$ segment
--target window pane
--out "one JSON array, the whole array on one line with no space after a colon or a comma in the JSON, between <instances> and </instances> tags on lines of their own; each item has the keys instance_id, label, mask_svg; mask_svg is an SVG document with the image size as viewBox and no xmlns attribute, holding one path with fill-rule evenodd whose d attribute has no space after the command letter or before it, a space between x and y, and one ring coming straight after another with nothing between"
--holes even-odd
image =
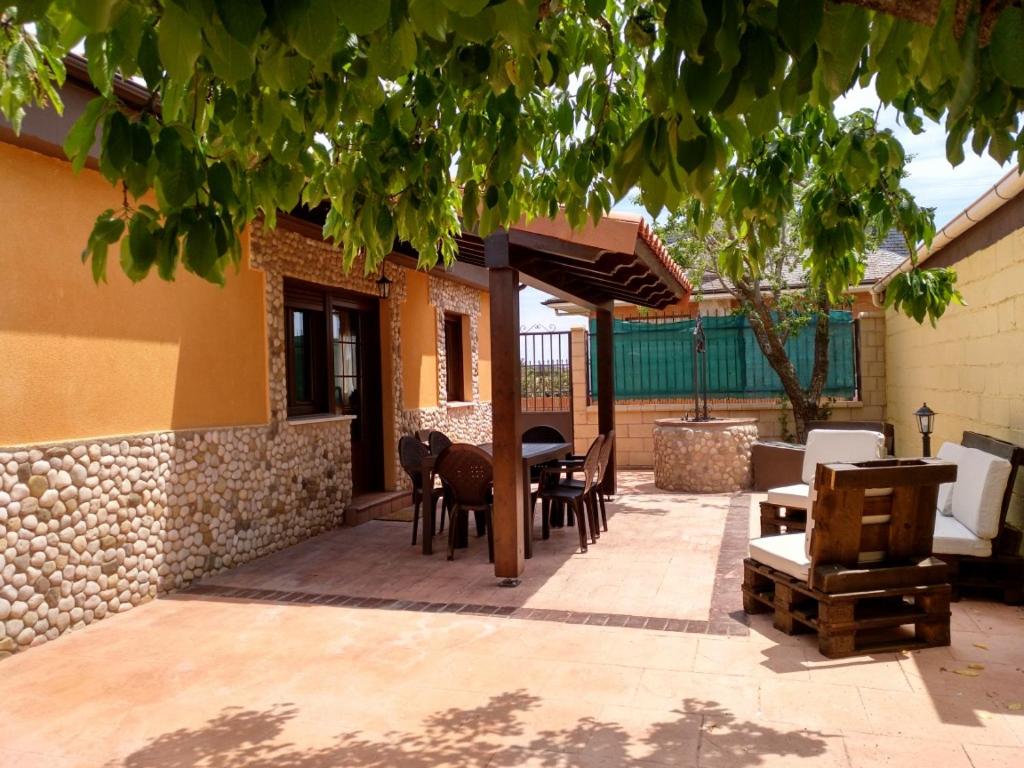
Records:
<instances>
[{"instance_id":1,"label":"window pane","mask_svg":"<svg viewBox=\"0 0 1024 768\"><path fill-rule=\"evenodd\" d=\"M338 408L345 413L359 415L359 382L360 378L359 363L359 349L357 331L358 318L355 312L337 309L332 312L332 341L334 372L335 400Z\"/></svg>"},{"instance_id":2,"label":"window pane","mask_svg":"<svg viewBox=\"0 0 1024 768\"><path fill-rule=\"evenodd\" d=\"M305 314L301 311L291 311L291 330L292 366L294 387L293 392L293 400L297 402L308 402L312 400L311 379L310 339L307 331Z\"/></svg>"}]
</instances>

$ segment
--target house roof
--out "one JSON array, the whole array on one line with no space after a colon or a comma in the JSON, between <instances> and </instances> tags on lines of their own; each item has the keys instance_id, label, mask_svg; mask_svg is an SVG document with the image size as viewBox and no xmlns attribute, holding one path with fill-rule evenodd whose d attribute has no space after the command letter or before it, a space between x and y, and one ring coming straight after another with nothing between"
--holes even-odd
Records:
<instances>
[{"instance_id":1,"label":"house roof","mask_svg":"<svg viewBox=\"0 0 1024 768\"><path fill-rule=\"evenodd\" d=\"M867 254L864 275L858 285L863 286L870 286L881 280L907 259L908 253L902 234L892 229L882 240L878 248ZM798 257L793 257L784 264L782 278L786 289L799 289L806 286L806 270ZM701 294L705 296L725 295L730 293L718 276L707 275L701 285ZM762 281L762 287L768 289L768 281Z\"/></svg>"}]
</instances>

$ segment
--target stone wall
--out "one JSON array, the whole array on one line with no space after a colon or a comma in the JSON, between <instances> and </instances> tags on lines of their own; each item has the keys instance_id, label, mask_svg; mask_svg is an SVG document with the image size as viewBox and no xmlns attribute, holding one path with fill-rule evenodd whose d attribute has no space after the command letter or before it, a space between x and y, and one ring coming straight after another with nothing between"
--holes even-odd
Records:
<instances>
[{"instance_id":1,"label":"stone wall","mask_svg":"<svg viewBox=\"0 0 1024 768\"><path fill-rule=\"evenodd\" d=\"M125 610L204 576L283 548L338 525L351 494L350 446L347 421L280 429L277 425L226 428L206 431L148 434L0 451L0 532L4 546L0 561L0 656L55 638L63 632Z\"/></svg>"},{"instance_id":2,"label":"stone wall","mask_svg":"<svg viewBox=\"0 0 1024 768\"><path fill-rule=\"evenodd\" d=\"M858 317L861 378L860 399L855 401L836 401L831 404L832 419L837 421L882 420L886 417L885 320L881 312L863 313ZM648 468L654 465L653 425L657 420L682 416L693 412L693 400L668 402L618 402L615 411L618 467L627 468ZM572 332L573 421L576 453L583 453L598 433L598 417L596 403L587 404L585 331L576 328ZM758 434L763 438L777 439L783 436L783 415L789 430L793 428L792 412L777 401L767 400L713 402L708 403L712 414L724 417L757 419Z\"/></svg>"}]
</instances>

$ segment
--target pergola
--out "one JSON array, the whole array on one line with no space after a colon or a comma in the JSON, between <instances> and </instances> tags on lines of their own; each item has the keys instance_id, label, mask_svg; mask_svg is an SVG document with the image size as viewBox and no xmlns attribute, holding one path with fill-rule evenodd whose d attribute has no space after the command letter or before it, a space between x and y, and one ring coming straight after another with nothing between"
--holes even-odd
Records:
<instances>
[{"instance_id":1,"label":"pergola","mask_svg":"<svg viewBox=\"0 0 1024 768\"><path fill-rule=\"evenodd\" d=\"M458 261L487 269L491 320L494 493L493 515L496 577L516 580L524 571L525 561L520 362L518 339L519 331L519 286L525 283L586 308L596 313L598 403L599 429L603 435L615 427L614 404L613 303L617 300L661 310L682 300L691 290L685 277L640 215L612 214L595 224L574 231L563 217L536 220L482 237L466 232L458 237ZM615 491L614 453L605 491Z\"/></svg>"}]
</instances>

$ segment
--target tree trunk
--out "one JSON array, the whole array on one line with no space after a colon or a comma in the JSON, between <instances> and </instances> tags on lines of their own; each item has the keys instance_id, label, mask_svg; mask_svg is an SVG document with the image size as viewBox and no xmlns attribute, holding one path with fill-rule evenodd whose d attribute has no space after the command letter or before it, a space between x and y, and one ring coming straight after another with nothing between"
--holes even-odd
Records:
<instances>
[{"instance_id":1,"label":"tree trunk","mask_svg":"<svg viewBox=\"0 0 1024 768\"><path fill-rule=\"evenodd\" d=\"M779 377L791 405L794 418L794 428L797 439L801 442L806 440L808 422L821 419L825 414L819 404L820 396L827 378L828 368L829 316L830 306L826 297L818 302L815 324L815 356L810 383L806 390L801 386L796 369L786 353L784 343L771 315L771 311L759 289L748 284L737 285L739 292L750 308L747 315L752 330L760 348L771 366Z\"/></svg>"}]
</instances>

